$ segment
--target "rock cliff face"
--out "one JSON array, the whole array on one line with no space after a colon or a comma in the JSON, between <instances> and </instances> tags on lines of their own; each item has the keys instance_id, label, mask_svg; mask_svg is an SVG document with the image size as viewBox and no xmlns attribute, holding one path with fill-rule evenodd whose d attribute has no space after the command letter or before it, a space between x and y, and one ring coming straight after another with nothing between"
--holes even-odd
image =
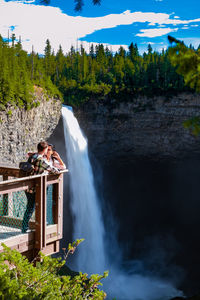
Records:
<instances>
[{"instance_id":1,"label":"rock cliff face","mask_svg":"<svg viewBox=\"0 0 200 300\"><path fill-rule=\"evenodd\" d=\"M109 231L114 232L117 226L117 238L123 252L125 259L142 259L144 263L144 268L152 270L156 268L161 277L166 275L172 278L175 274L181 280L175 284L188 296L199 293L199 280L200 276L199 267L199 252L200 242L197 238L200 224L198 215L199 207L200 150L200 137L196 137L183 127L183 122L192 117L200 115L200 96L196 94L181 94L166 101L165 97L149 98L142 97L131 102L123 103L117 106L115 102L110 105L94 102L87 103L75 111L81 127L88 138L89 148L92 153L91 159L96 157L99 163L92 159L94 172L99 194L104 200L104 210L108 219L107 223L109 228L112 215L116 223ZM97 169L100 164L101 172Z\"/></svg>"},{"instance_id":2,"label":"rock cliff face","mask_svg":"<svg viewBox=\"0 0 200 300\"><path fill-rule=\"evenodd\" d=\"M167 100L163 97L149 98L141 97L133 102L122 103L118 105L114 101L113 105L106 105L103 103L94 101L87 103L74 112L78 119L81 127L87 136L90 150L101 160L108 161L113 158L126 159L130 160L139 157L147 157L155 159L164 158L179 158L185 156L189 153L200 154L200 138L192 136L188 130L184 129L183 122L192 117L200 115L200 96L196 94L181 94Z\"/></svg>"},{"instance_id":3,"label":"rock cliff face","mask_svg":"<svg viewBox=\"0 0 200 300\"><path fill-rule=\"evenodd\" d=\"M42 93L37 93L37 98L40 102L40 106L27 111L23 109L11 107L8 107L6 111L0 111L0 164L18 165L19 162L26 159L26 153L29 151L35 151L38 142L42 140L46 140L51 134L56 126L59 120L61 112L61 102L58 100L50 99L46 101Z\"/></svg>"}]
</instances>

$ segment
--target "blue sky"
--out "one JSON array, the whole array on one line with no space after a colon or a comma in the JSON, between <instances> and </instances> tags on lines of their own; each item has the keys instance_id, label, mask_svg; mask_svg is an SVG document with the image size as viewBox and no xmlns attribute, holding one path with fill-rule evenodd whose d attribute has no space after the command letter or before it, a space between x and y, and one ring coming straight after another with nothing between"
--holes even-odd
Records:
<instances>
[{"instance_id":1,"label":"blue sky","mask_svg":"<svg viewBox=\"0 0 200 300\"><path fill-rule=\"evenodd\" d=\"M5 39L8 35L8 30L14 33L17 37L21 36L23 47L30 52L33 44L35 52L43 53L46 39L49 38L53 48L56 52L60 43L65 53L70 50L71 45L79 49L81 43L87 49L91 43L102 43L109 46L115 52L121 44L127 49L131 42L137 43L139 48L140 52L146 51L148 43L151 43L153 49L160 51L164 48L168 47L167 35L169 34L184 41L188 46L191 42L196 48L200 43L200 1L198 0L125 0L102 0L101 6L93 6L91 0L85 0L85 4L81 12L74 12L74 0L52 0L49 6L42 5L38 0L22 1L10 1L0 0L0 33Z\"/></svg>"}]
</instances>

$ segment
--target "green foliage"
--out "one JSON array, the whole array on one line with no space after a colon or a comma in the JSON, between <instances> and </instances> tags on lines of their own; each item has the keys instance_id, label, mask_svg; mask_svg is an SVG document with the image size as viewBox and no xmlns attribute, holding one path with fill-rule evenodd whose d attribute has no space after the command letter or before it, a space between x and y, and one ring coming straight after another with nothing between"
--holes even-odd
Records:
<instances>
[{"instance_id":1,"label":"green foliage","mask_svg":"<svg viewBox=\"0 0 200 300\"><path fill-rule=\"evenodd\" d=\"M8 110L7 114L8 116L12 116L12 111L10 110Z\"/></svg>"},{"instance_id":2,"label":"green foliage","mask_svg":"<svg viewBox=\"0 0 200 300\"><path fill-rule=\"evenodd\" d=\"M44 51L44 57L35 53L28 54L22 48L20 42L16 43L14 35L12 38L12 47L0 37L0 109L5 109L8 104L12 104L29 109L38 105L33 98L33 85L41 87L47 99L51 96L57 99L63 99L64 103L76 106L91 99L96 100L104 100L109 101L115 99L117 103L124 101L129 101L139 95L144 95L151 96L162 95L169 96L176 93L189 90L185 85L183 77L176 72L176 61L172 59L172 49L159 53L154 51L149 44L147 50L143 55L139 54L137 44L131 43L127 52L123 47L120 47L118 52L114 53L100 44L95 46L91 45L88 55L82 45L77 52L72 46L70 52L64 55L61 45L56 54L52 52L52 48L49 40L47 39ZM192 49L190 49L191 56L188 60L188 65L195 65L197 60L196 55ZM185 81L186 83L191 82L190 87L200 85L197 81L192 80L188 77ZM192 79L196 76L193 70L192 71Z\"/></svg>"},{"instance_id":3,"label":"green foliage","mask_svg":"<svg viewBox=\"0 0 200 300\"><path fill-rule=\"evenodd\" d=\"M183 123L184 128L189 129L193 135L198 136L200 133L200 117L196 116L198 117L194 117L187 120Z\"/></svg>"},{"instance_id":4,"label":"green foliage","mask_svg":"<svg viewBox=\"0 0 200 300\"><path fill-rule=\"evenodd\" d=\"M168 36L169 41L171 42L172 46L169 50L169 58L173 66L175 66L178 73L183 76L186 85L190 86L191 88L197 90L195 91L200 92L200 47L196 50L192 47L188 47L184 45L184 43L170 36ZM196 116L184 122L183 124L185 128L190 130L193 135L198 136L200 133L200 117Z\"/></svg>"},{"instance_id":5,"label":"green foliage","mask_svg":"<svg viewBox=\"0 0 200 300\"><path fill-rule=\"evenodd\" d=\"M106 272L102 275L91 275L89 278L87 274L80 273L73 277L66 275L59 275L58 272L65 264L65 260L61 260L61 258L57 258L45 257L41 252L39 257L42 262L36 262L35 266L17 251L11 249L4 245L4 252L0 253L0 299L22 299L26 300L33 299L97 299L105 299L106 295L103 291L99 290L97 286L102 285L100 280L107 277L108 272ZM78 240L68 247L71 254L73 249L83 240Z\"/></svg>"},{"instance_id":6,"label":"green foliage","mask_svg":"<svg viewBox=\"0 0 200 300\"><path fill-rule=\"evenodd\" d=\"M49 66L52 66L51 62L52 58L48 51L45 52L47 57L43 58L43 60L40 60L39 56L32 52L30 56L26 51L23 50L20 42L15 43L15 37L13 34L12 39L12 45L10 46L8 42L4 41L0 35L0 110L5 110L8 105L23 107L30 109L40 104L36 103L33 96L34 92L34 85L37 85L43 88L45 94L57 98L62 98L61 94L57 88L53 84L49 75Z\"/></svg>"},{"instance_id":7,"label":"green foliage","mask_svg":"<svg viewBox=\"0 0 200 300\"><path fill-rule=\"evenodd\" d=\"M128 53L122 46L115 54L101 44L96 46L91 45L88 55L82 46L79 52L72 47L70 52L64 56L61 46L56 56L56 63L54 70L51 74L51 79L63 95L64 102L73 106L77 106L91 99L97 100L104 99L108 101L115 98L118 102L129 101L140 94L150 96L163 95L168 96L179 92L188 90L184 83L183 77L177 74L175 67L171 65L168 57L169 53L163 50L162 53L155 52L149 44L148 48L148 52L140 55L136 44L131 43Z\"/></svg>"},{"instance_id":8,"label":"green foliage","mask_svg":"<svg viewBox=\"0 0 200 300\"><path fill-rule=\"evenodd\" d=\"M175 46L172 46L169 50L169 57L171 62L173 66L177 67L177 72L184 77L185 84L196 90L198 93L200 90L200 49L195 50L194 48L185 46L184 43L170 36L168 37L170 42L175 44Z\"/></svg>"},{"instance_id":9,"label":"green foliage","mask_svg":"<svg viewBox=\"0 0 200 300\"><path fill-rule=\"evenodd\" d=\"M66 260L69 254L73 254L75 252L76 248L80 243L84 241L84 239L77 239L77 240L72 243L73 244L69 243L68 246L68 250L66 253L66 248L63 248L64 254L64 259Z\"/></svg>"}]
</instances>

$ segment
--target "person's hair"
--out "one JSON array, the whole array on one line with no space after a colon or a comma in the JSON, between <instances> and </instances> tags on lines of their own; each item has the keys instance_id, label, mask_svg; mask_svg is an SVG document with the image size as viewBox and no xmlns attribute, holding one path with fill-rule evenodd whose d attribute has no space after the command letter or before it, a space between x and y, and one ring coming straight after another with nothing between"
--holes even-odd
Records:
<instances>
[{"instance_id":1,"label":"person's hair","mask_svg":"<svg viewBox=\"0 0 200 300\"><path fill-rule=\"evenodd\" d=\"M52 144L48 143L48 147L49 145L51 147L54 152L55 150L55 146Z\"/></svg>"},{"instance_id":2,"label":"person's hair","mask_svg":"<svg viewBox=\"0 0 200 300\"><path fill-rule=\"evenodd\" d=\"M37 148L38 152L40 152L44 150L44 149L48 147L48 143L44 141L43 141L39 143L38 142Z\"/></svg>"}]
</instances>

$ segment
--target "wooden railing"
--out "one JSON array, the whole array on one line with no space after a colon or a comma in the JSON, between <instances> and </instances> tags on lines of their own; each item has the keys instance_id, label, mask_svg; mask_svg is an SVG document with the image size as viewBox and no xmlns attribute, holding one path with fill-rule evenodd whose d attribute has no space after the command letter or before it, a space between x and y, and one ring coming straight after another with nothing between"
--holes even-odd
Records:
<instances>
[{"instance_id":1,"label":"wooden railing","mask_svg":"<svg viewBox=\"0 0 200 300\"><path fill-rule=\"evenodd\" d=\"M8 246L16 249L31 258L35 257L40 250L45 254L49 255L59 251L59 240L62 239L63 233L63 173L68 172L68 170L62 170L59 174L41 175L36 175L27 177L19 178L19 168L3 167L0 166L0 176L3 175L3 181L0 181L0 195L6 195L6 202L4 203L7 213L4 215L0 216L0 227L2 221L4 225L14 224L20 229L22 225L22 217L18 218L12 215L12 204L13 206L12 196L14 192L23 191L35 187L36 191L35 198L35 221L31 221L29 225L34 230L28 233L22 234L21 231L15 236L0 240ZM47 226L46 222L47 206L47 185L53 185L53 216L54 224ZM0 246L0 252L4 249ZM1 232L1 226L0 228L0 234Z\"/></svg>"}]
</instances>

